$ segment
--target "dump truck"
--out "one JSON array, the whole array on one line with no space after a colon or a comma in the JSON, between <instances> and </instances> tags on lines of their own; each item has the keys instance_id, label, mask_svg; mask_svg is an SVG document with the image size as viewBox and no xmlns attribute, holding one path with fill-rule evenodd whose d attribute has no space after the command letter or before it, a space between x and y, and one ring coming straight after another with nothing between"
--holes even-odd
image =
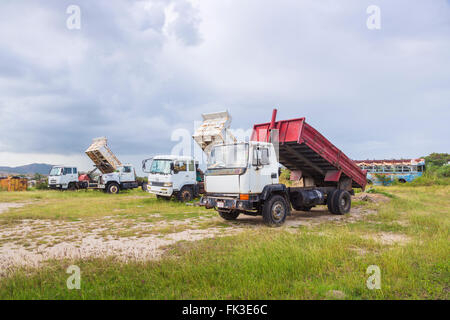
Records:
<instances>
[{"instance_id":1,"label":"dump truck","mask_svg":"<svg viewBox=\"0 0 450 320\"><path fill-rule=\"evenodd\" d=\"M79 175L77 167L73 166L65 166L61 165L55 166L51 169L48 179L48 186L52 189L66 190L89 189L99 189L109 193L115 194L122 190L137 188L138 186L134 167L130 164L122 164L117 158L108 146L106 137L94 138L93 142L85 152L89 158L94 162L94 169L87 173ZM96 170L101 171L101 175L93 175Z\"/></svg>"},{"instance_id":2,"label":"dump truck","mask_svg":"<svg viewBox=\"0 0 450 320\"><path fill-rule=\"evenodd\" d=\"M262 216L265 223L271 226L281 226L292 209L306 211L317 205L327 205L329 211L334 214L344 214L350 211L353 188L366 188L366 175L357 165L302 118L280 121L276 121L276 108L273 112L271 122L254 125L250 142L222 143L213 145L208 154L208 166L205 175L205 193L198 204L209 209L213 208L217 210L220 216L226 220L234 220L241 214ZM278 182L281 165L290 170L293 177L303 182L301 187L290 187Z\"/></svg>"},{"instance_id":3,"label":"dump truck","mask_svg":"<svg viewBox=\"0 0 450 320\"><path fill-rule=\"evenodd\" d=\"M203 173L199 168L199 162L191 156L169 155L158 155L142 161L142 170L148 174L148 181L147 188L148 192L154 194L160 199L168 200L173 197L183 202L191 201L194 198L203 193L204 189L203 180ZM226 143L233 143L237 141L229 131L229 127L231 122L231 117L227 111L212 113L202 114L203 122L193 135L193 139L198 143L203 150L208 150L213 144Z\"/></svg>"},{"instance_id":4,"label":"dump truck","mask_svg":"<svg viewBox=\"0 0 450 320\"><path fill-rule=\"evenodd\" d=\"M95 169L99 170L102 174L95 179L91 178L93 172L83 177L80 176L78 186L81 188L86 188L101 189L106 192L114 194L119 193L120 190L125 190L139 187L136 179L136 175L134 166L130 164L122 164L107 145L107 137L93 138L93 142L85 152L88 157L93 161Z\"/></svg>"}]
</instances>

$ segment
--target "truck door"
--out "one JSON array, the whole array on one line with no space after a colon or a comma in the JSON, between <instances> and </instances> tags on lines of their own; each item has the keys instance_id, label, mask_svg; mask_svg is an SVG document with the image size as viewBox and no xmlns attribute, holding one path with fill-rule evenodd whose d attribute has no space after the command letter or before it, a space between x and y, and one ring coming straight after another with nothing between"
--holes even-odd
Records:
<instances>
[{"instance_id":1,"label":"truck door","mask_svg":"<svg viewBox=\"0 0 450 320\"><path fill-rule=\"evenodd\" d=\"M130 166L123 166L120 172L120 182L131 182L135 180L133 168Z\"/></svg>"},{"instance_id":2,"label":"truck door","mask_svg":"<svg viewBox=\"0 0 450 320\"><path fill-rule=\"evenodd\" d=\"M271 149L265 146L254 146L252 154L252 165L255 170L251 170L251 174L250 178L251 184L251 192L256 193L260 193L266 185L269 185L278 182L277 176L277 172L273 167L277 164L272 163L273 156L271 154Z\"/></svg>"},{"instance_id":3,"label":"truck door","mask_svg":"<svg viewBox=\"0 0 450 320\"><path fill-rule=\"evenodd\" d=\"M182 160L178 160L174 162L173 186L174 190L181 190L181 188L185 185L189 178L188 165L188 161Z\"/></svg>"}]
</instances>

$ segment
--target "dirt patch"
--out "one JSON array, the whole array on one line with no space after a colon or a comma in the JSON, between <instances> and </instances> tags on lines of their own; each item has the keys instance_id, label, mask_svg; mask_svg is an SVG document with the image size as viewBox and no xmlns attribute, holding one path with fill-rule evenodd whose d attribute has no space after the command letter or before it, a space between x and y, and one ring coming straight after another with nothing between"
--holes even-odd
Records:
<instances>
[{"instance_id":1,"label":"dirt patch","mask_svg":"<svg viewBox=\"0 0 450 320\"><path fill-rule=\"evenodd\" d=\"M369 235L364 235L363 238L367 239L371 239L383 244L390 245L396 245L394 244L404 245L411 241L411 239L407 236L403 234L396 233L380 232L382 233L378 233Z\"/></svg>"},{"instance_id":2,"label":"dirt patch","mask_svg":"<svg viewBox=\"0 0 450 320\"><path fill-rule=\"evenodd\" d=\"M72 221L36 220L26 219L17 224L5 227L0 230L0 276L4 276L16 270L18 266L37 267L47 260L54 259L81 259L114 257L122 261L142 261L159 259L168 246L172 245L179 241L195 241L203 239L235 234L245 229L242 228L229 228L213 227L201 228L197 225L204 220L195 221L191 219L176 221L148 223L132 220L116 220L110 217L88 221Z\"/></svg>"},{"instance_id":3,"label":"dirt patch","mask_svg":"<svg viewBox=\"0 0 450 320\"><path fill-rule=\"evenodd\" d=\"M28 204L29 203L0 203L0 214L4 212L5 212L11 208L19 208L24 206Z\"/></svg>"},{"instance_id":4,"label":"dirt patch","mask_svg":"<svg viewBox=\"0 0 450 320\"><path fill-rule=\"evenodd\" d=\"M326 296L330 299L345 299L346 295L343 291L337 290L331 290L327 292Z\"/></svg>"},{"instance_id":5,"label":"dirt patch","mask_svg":"<svg viewBox=\"0 0 450 320\"><path fill-rule=\"evenodd\" d=\"M384 203L390 201L390 198L386 196L381 194L372 193L360 192L362 193L357 193L353 198L353 200L364 201L375 203Z\"/></svg>"}]
</instances>

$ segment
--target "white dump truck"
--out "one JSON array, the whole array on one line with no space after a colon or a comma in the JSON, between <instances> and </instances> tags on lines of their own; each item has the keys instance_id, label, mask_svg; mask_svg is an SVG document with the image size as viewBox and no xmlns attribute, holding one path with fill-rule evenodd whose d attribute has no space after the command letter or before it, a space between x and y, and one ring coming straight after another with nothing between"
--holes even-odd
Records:
<instances>
[{"instance_id":1,"label":"white dump truck","mask_svg":"<svg viewBox=\"0 0 450 320\"><path fill-rule=\"evenodd\" d=\"M136 175L134 166L130 164L122 164L113 153L108 146L106 137L94 138L93 142L85 152L88 157L94 162L95 169L97 169L102 173L96 180L92 179L90 174L80 177L79 186L81 188L91 188L102 189L106 192L114 194L119 193L120 190L125 190L139 187L136 179Z\"/></svg>"},{"instance_id":2,"label":"white dump truck","mask_svg":"<svg viewBox=\"0 0 450 320\"><path fill-rule=\"evenodd\" d=\"M186 202L191 200L203 192L203 173L199 168L199 163L192 156L164 155L159 155L152 158L144 160L142 168L144 172L148 173L148 179L147 190L161 199L169 199L174 196L180 201ZM203 120L202 125L198 128L193 136L194 140L200 145L203 150L208 150L209 146L220 143L229 142L235 142L236 140L228 130L231 120L229 113L227 111L207 114L202 114Z\"/></svg>"},{"instance_id":3,"label":"white dump truck","mask_svg":"<svg viewBox=\"0 0 450 320\"><path fill-rule=\"evenodd\" d=\"M53 166L49 174L48 179L48 186L50 189L69 190L73 190L77 189L78 183L78 171L77 167L71 166L67 166L60 165L56 166Z\"/></svg>"},{"instance_id":4,"label":"white dump truck","mask_svg":"<svg viewBox=\"0 0 450 320\"><path fill-rule=\"evenodd\" d=\"M88 173L79 175L77 167L71 166L54 166L49 174L48 183L49 188L54 189L66 190L89 189L100 189L109 193L115 194L122 190L137 188L138 186L134 167L130 164L122 164L112 152L107 145L107 139L104 137L93 139L93 142L85 152L94 163L95 168ZM96 170L100 171L102 175L93 175Z\"/></svg>"}]
</instances>

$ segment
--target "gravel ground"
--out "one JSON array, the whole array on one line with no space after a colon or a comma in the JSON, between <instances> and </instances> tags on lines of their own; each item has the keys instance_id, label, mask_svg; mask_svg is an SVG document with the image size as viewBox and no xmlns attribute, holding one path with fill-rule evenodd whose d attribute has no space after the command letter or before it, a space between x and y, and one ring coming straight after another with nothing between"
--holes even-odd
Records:
<instances>
[{"instance_id":1,"label":"gravel ground","mask_svg":"<svg viewBox=\"0 0 450 320\"><path fill-rule=\"evenodd\" d=\"M180 241L195 241L207 238L236 234L244 230L263 227L262 218L242 215L235 222L225 222L220 218L203 218L153 223L122 219L119 220L112 216L88 221L39 220L25 219L13 224L3 225L0 230L0 276L4 276L13 271L19 266L37 267L47 260L52 259L81 259L112 256L124 261L157 259L162 256L166 247ZM307 227L330 221L339 223L352 222L360 219L365 215L377 212L361 207L352 208L350 214L344 215L332 215L323 207L318 207L309 212L294 212L287 220L282 230L303 226ZM385 202L387 198L379 195L365 194L358 194L356 199L371 202ZM0 203L0 214L11 208L22 207L28 203ZM391 240L385 235L379 239L387 241Z\"/></svg>"}]
</instances>

